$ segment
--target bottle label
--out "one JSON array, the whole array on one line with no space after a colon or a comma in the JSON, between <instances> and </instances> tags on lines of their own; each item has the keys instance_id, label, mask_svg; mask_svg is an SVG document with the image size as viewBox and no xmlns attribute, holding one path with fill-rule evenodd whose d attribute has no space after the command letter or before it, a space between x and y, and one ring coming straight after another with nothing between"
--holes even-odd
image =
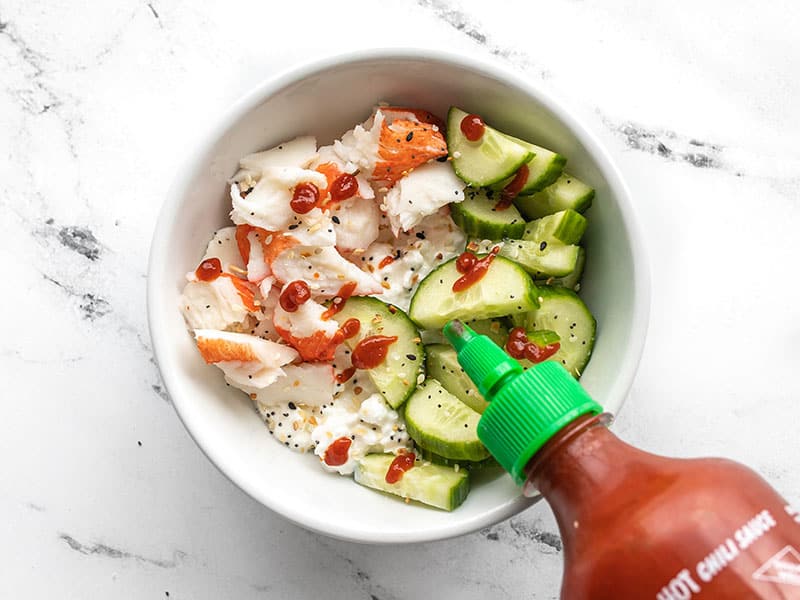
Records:
<instances>
[{"instance_id":1,"label":"bottle label","mask_svg":"<svg viewBox=\"0 0 800 600\"><path fill-rule=\"evenodd\" d=\"M767 508L754 515L712 549L694 565L687 566L679 571L656 595L656 600L687 600L698 594L754 543L765 535L777 525L776 520ZM800 587L800 551L792 546L787 545L764 563L751 576L757 580ZM784 511L800 525L800 510L787 505Z\"/></svg>"}]
</instances>

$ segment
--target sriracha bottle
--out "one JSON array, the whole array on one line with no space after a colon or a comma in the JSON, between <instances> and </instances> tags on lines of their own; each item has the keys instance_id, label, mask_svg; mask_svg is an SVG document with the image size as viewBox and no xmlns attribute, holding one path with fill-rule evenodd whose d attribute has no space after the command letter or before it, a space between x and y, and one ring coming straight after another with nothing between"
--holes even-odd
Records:
<instances>
[{"instance_id":1,"label":"sriracha bottle","mask_svg":"<svg viewBox=\"0 0 800 600\"><path fill-rule=\"evenodd\" d=\"M617 600L760 599L800 599L800 507L793 508L757 474L741 464L722 459L674 459L652 455L626 444L607 429L611 419L558 362L543 362L525 371L486 336L480 336L457 320L445 326L445 333L458 352L459 362L489 403L478 424L478 435L488 449L528 495L541 494L555 513L564 546L564 570L561 597L566 600Z\"/></svg>"}]
</instances>

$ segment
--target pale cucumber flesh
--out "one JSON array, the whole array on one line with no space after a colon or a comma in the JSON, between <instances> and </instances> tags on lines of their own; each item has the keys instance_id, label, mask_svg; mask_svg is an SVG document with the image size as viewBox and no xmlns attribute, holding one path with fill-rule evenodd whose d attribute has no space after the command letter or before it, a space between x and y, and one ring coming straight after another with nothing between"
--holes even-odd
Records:
<instances>
[{"instance_id":1,"label":"pale cucumber flesh","mask_svg":"<svg viewBox=\"0 0 800 600\"><path fill-rule=\"evenodd\" d=\"M456 107L450 107L447 119L447 145L455 173L463 180L474 187L485 187L509 177L534 156L528 148L510 139L498 131L487 125L481 138L475 141L469 141L460 129L461 120L469 114Z\"/></svg>"},{"instance_id":2,"label":"pale cucumber flesh","mask_svg":"<svg viewBox=\"0 0 800 600\"><path fill-rule=\"evenodd\" d=\"M429 377L412 395L405 407L405 420L408 433L418 446L446 458L458 460L480 461L488 457L489 453L480 441L477 434L477 424L481 415L472 409L446 390L437 380Z\"/></svg>"},{"instance_id":3,"label":"pale cucumber flesh","mask_svg":"<svg viewBox=\"0 0 800 600\"><path fill-rule=\"evenodd\" d=\"M413 500L448 511L454 510L465 500L469 491L469 476L467 470L435 464L429 461L417 460L414 466L403 474L399 481L392 483L386 482L386 474L395 456L390 454L370 454L359 460L354 471L354 479L360 485Z\"/></svg>"},{"instance_id":4,"label":"pale cucumber flesh","mask_svg":"<svg viewBox=\"0 0 800 600\"><path fill-rule=\"evenodd\" d=\"M453 292L453 285L462 275L456 268L456 259L447 262L430 273L420 284L412 299L408 316L423 329L440 329L450 320L455 318L472 319L482 319L500 317L514 313L528 312L536 307L536 289L532 279L524 269L508 259L499 256L494 259L485 275L478 281L463 291Z\"/></svg>"},{"instance_id":5,"label":"pale cucumber flesh","mask_svg":"<svg viewBox=\"0 0 800 600\"><path fill-rule=\"evenodd\" d=\"M436 344L426 347L428 376L437 380L450 393L478 413L483 413L488 404L472 381L458 362L456 351L450 345L440 344Z\"/></svg>"}]
</instances>

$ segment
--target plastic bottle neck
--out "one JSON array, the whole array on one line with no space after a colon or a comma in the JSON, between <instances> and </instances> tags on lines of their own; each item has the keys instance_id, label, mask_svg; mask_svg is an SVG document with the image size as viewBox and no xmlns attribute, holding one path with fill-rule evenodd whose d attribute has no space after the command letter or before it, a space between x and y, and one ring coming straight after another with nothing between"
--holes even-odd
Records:
<instances>
[{"instance_id":1,"label":"plastic bottle neck","mask_svg":"<svg viewBox=\"0 0 800 600\"><path fill-rule=\"evenodd\" d=\"M542 447L531 460L525 470L527 477L524 490L526 495L542 494L554 511L561 526L578 518L583 506L591 505L600 495L617 484L617 476L629 461L636 461L643 453L618 439L608 428L612 420L611 415L606 413L598 415L585 415L576 419L562 429Z\"/></svg>"}]
</instances>

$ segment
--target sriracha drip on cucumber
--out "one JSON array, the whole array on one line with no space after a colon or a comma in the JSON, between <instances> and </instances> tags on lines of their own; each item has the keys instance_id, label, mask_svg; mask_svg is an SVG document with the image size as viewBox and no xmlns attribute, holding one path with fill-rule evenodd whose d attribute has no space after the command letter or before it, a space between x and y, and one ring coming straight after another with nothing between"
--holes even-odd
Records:
<instances>
[{"instance_id":1,"label":"sriracha drip on cucumber","mask_svg":"<svg viewBox=\"0 0 800 600\"><path fill-rule=\"evenodd\" d=\"M484 277L500 248L495 246L487 255L479 259L471 252L464 252L457 258L456 267L459 273L464 274L454 282L451 289L455 292L464 291L479 281Z\"/></svg>"},{"instance_id":2,"label":"sriracha drip on cucumber","mask_svg":"<svg viewBox=\"0 0 800 600\"><path fill-rule=\"evenodd\" d=\"M608 428L612 420L558 361L544 361L525 370L485 335L480 335L456 319L446 324L443 331L457 352L458 361L488 403L477 424L478 439L529 496L541 495L554 511L564 548L564 572L561 598L572 600L731 598L787 599L800 597L800 507L792 506L753 471L737 463L721 459L673 459L646 453L619 440ZM513 338L520 343L525 332L520 328Z\"/></svg>"},{"instance_id":3,"label":"sriracha drip on cucumber","mask_svg":"<svg viewBox=\"0 0 800 600\"><path fill-rule=\"evenodd\" d=\"M414 467L415 459L415 454L412 452L406 452L397 455L393 460L388 469L385 476L386 483L393 484L397 483L407 471Z\"/></svg>"},{"instance_id":4,"label":"sriracha drip on cucumber","mask_svg":"<svg viewBox=\"0 0 800 600\"><path fill-rule=\"evenodd\" d=\"M481 117L476 114L468 114L460 121L460 130L469 141L475 142L481 139L485 131L485 125Z\"/></svg>"}]
</instances>

